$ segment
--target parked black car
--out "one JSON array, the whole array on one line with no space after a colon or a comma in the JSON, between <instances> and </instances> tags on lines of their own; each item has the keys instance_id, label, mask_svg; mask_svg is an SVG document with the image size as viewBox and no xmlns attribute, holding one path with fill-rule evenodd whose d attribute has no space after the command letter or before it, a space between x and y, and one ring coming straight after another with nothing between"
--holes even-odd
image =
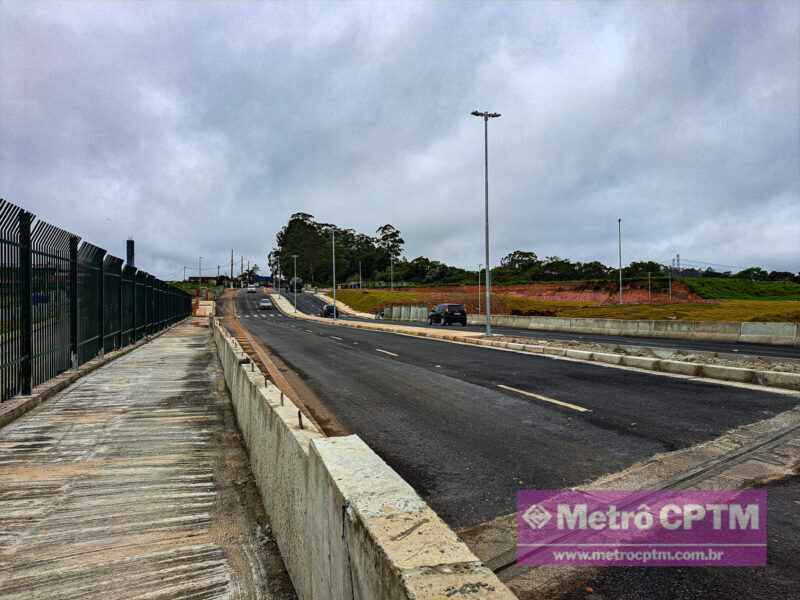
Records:
<instances>
[{"instance_id":1,"label":"parked black car","mask_svg":"<svg viewBox=\"0 0 800 600\"><path fill-rule=\"evenodd\" d=\"M339 313L338 309L334 309L334 306L330 304L325 304L320 312L320 317L333 318L339 318Z\"/></svg>"},{"instance_id":2,"label":"parked black car","mask_svg":"<svg viewBox=\"0 0 800 600\"><path fill-rule=\"evenodd\" d=\"M435 306L429 315L428 321L430 325L437 323L444 325L450 325L454 323L459 323L465 327L467 323L467 314L464 305L460 304L442 304Z\"/></svg>"}]
</instances>

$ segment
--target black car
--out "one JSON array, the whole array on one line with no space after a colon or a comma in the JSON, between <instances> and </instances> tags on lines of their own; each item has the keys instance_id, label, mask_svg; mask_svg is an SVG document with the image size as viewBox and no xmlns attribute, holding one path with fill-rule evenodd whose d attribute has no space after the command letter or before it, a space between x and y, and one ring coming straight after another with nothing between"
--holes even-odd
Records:
<instances>
[{"instance_id":1,"label":"black car","mask_svg":"<svg viewBox=\"0 0 800 600\"><path fill-rule=\"evenodd\" d=\"M333 305L327 304L323 306L320 312L320 317L333 318L339 318L339 313L338 309L335 309Z\"/></svg>"},{"instance_id":2,"label":"black car","mask_svg":"<svg viewBox=\"0 0 800 600\"><path fill-rule=\"evenodd\" d=\"M430 325L437 323L444 325L450 325L454 323L459 323L465 327L467 323L467 314L464 305L460 304L442 304L435 306L429 315L428 321Z\"/></svg>"}]
</instances>

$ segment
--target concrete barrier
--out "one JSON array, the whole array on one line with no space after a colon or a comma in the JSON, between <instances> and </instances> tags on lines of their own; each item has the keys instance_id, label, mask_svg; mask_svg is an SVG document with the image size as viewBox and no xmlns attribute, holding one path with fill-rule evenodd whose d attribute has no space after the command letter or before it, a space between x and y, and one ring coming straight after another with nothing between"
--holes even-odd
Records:
<instances>
[{"instance_id":1,"label":"concrete barrier","mask_svg":"<svg viewBox=\"0 0 800 600\"><path fill-rule=\"evenodd\" d=\"M633 320L590 318L564 318L558 317L493 315L491 319L492 325L534 330L644 337L757 343L777 345L800 345L800 326L796 323L776 323L661 320ZM485 324L485 315L471 315L468 320L469 324L478 325Z\"/></svg>"},{"instance_id":2,"label":"concrete barrier","mask_svg":"<svg viewBox=\"0 0 800 600\"><path fill-rule=\"evenodd\" d=\"M251 468L276 539L300 600L338 600L352 598L382 600L513 600L514 596L405 482L357 436L326 438L309 420L299 418L299 409L252 364L237 342L213 319L213 331L239 427L250 456Z\"/></svg>"},{"instance_id":3,"label":"concrete barrier","mask_svg":"<svg viewBox=\"0 0 800 600\"><path fill-rule=\"evenodd\" d=\"M385 319L406 321L425 322L428 320L429 312L426 305L386 305L383 309Z\"/></svg>"}]
</instances>

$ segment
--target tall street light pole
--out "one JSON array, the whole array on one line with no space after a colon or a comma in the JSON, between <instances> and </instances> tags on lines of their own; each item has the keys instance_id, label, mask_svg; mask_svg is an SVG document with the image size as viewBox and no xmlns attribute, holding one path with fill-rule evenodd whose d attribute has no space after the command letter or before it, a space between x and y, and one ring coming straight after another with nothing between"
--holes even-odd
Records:
<instances>
[{"instance_id":1,"label":"tall street light pole","mask_svg":"<svg viewBox=\"0 0 800 600\"><path fill-rule=\"evenodd\" d=\"M297 309L297 279L296 268L297 264L296 263L298 255L296 254L291 255L293 259L294 275L293 285L294 297L294 312L296 315Z\"/></svg>"},{"instance_id":2,"label":"tall street light pole","mask_svg":"<svg viewBox=\"0 0 800 600\"><path fill-rule=\"evenodd\" d=\"M486 325L486 336L491 335L491 284L489 242L489 214L488 185L488 120L491 118L500 118L500 113L482 112L476 110L470 114L484 119L484 125L485 157L485 256L486 272L485 299Z\"/></svg>"},{"instance_id":3,"label":"tall street light pole","mask_svg":"<svg viewBox=\"0 0 800 600\"><path fill-rule=\"evenodd\" d=\"M202 272L201 265L202 261L202 257L201 255L198 259L198 271L199 281L202 285Z\"/></svg>"},{"instance_id":4,"label":"tall street light pole","mask_svg":"<svg viewBox=\"0 0 800 600\"><path fill-rule=\"evenodd\" d=\"M621 234L621 223L622 219L618 217L618 238L619 260L619 304L622 305L623 303L622 276L622 257Z\"/></svg>"},{"instance_id":5,"label":"tall street light pole","mask_svg":"<svg viewBox=\"0 0 800 600\"><path fill-rule=\"evenodd\" d=\"M333 287L333 316L334 322L337 318L336 299L336 280L335 257L335 228L331 228L332 240L332 265Z\"/></svg>"},{"instance_id":6,"label":"tall street light pole","mask_svg":"<svg viewBox=\"0 0 800 600\"><path fill-rule=\"evenodd\" d=\"M478 273L478 308L477 312L479 316L480 315L481 309L481 276L482 264L479 264Z\"/></svg>"}]
</instances>

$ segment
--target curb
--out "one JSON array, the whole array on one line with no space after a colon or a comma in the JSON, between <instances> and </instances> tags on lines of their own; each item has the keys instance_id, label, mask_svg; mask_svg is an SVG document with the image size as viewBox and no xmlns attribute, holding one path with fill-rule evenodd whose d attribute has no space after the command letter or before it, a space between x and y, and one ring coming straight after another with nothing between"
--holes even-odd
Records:
<instances>
[{"instance_id":1,"label":"curb","mask_svg":"<svg viewBox=\"0 0 800 600\"><path fill-rule=\"evenodd\" d=\"M366 329L414 336L443 341L453 341L486 347L512 350L526 353L551 355L588 362L597 362L612 365L631 367L644 370L687 376L758 385L795 391L800 391L800 373L751 369L718 365L670 360L610 353L583 351L557 347L488 340L473 336L460 336L434 333L418 327L416 331L399 330L385 323L360 323L338 320L337 325L359 329ZM330 320L317 317L300 312L295 315L287 314L280 303L273 298L275 306L286 316L331 324Z\"/></svg>"},{"instance_id":2,"label":"curb","mask_svg":"<svg viewBox=\"0 0 800 600\"><path fill-rule=\"evenodd\" d=\"M185 322L188 317L150 336L146 336L140 340L121 349L113 351L101 357L97 357L83 364L76 370L68 370L37 386L29 396L18 396L0 404L0 430L6 426L90 373L106 365L157 338L173 328Z\"/></svg>"}]
</instances>

